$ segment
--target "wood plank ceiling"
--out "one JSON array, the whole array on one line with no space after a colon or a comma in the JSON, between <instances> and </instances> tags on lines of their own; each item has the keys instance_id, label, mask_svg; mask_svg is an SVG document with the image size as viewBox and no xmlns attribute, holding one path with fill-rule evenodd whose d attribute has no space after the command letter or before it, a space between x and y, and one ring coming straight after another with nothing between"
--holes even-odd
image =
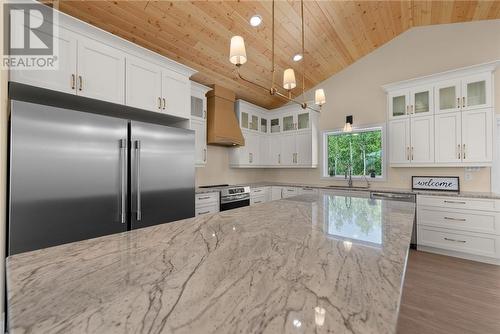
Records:
<instances>
[{"instance_id":1,"label":"wood plank ceiling","mask_svg":"<svg viewBox=\"0 0 500 334\"><path fill-rule=\"evenodd\" d=\"M265 86L270 86L271 46L271 1L104 1L59 1L59 10L177 61L199 71L192 79L205 85L218 84L235 91L238 97L267 108L273 108L282 105L284 101L255 86L238 80L234 68L228 59L230 38L234 35L241 35L245 38L248 61L242 68L241 73L246 77ZM305 9L306 89L314 86L410 28L417 26L500 18L500 1L383 1L305 1ZM300 1L276 1L276 45L277 81L281 82L283 70L292 66L300 79L302 62L292 62L292 56L300 51ZM257 28L249 26L249 18L255 14L262 15L263 23ZM300 92L301 88L299 79L295 91Z\"/></svg>"}]
</instances>

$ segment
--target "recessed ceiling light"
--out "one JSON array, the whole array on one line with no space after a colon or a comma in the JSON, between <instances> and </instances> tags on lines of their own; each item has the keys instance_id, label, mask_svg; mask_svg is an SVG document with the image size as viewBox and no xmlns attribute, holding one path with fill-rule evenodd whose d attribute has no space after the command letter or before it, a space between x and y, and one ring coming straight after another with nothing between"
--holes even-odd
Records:
<instances>
[{"instance_id":1,"label":"recessed ceiling light","mask_svg":"<svg viewBox=\"0 0 500 334\"><path fill-rule=\"evenodd\" d=\"M262 17L259 15L255 15L250 18L250 22L251 26L255 27L259 26L262 22Z\"/></svg>"},{"instance_id":2,"label":"recessed ceiling light","mask_svg":"<svg viewBox=\"0 0 500 334\"><path fill-rule=\"evenodd\" d=\"M303 56L300 54L295 54L292 59L293 59L293 61L297 62L301 60L302 60Z\"/></svg>"}]
</instances>

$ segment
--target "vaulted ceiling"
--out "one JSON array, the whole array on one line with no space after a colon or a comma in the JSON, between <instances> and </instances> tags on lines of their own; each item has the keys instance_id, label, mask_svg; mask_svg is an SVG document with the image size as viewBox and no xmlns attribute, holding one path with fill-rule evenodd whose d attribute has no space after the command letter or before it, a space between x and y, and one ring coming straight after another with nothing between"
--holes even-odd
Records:
<instances>
[{"instance_id":1,"label":"vaulted ceiling","mask_svg":"<svg viewBox=\"0 0 500 334\"><path fill-rule=\"evenodd\" d=\"M259 88L237 79L235 69L228 59L230 38L234 35L241 35L245 38L248 61L240 70L244 76L265 86L270 85L271 49L271 1L172 1L102 1L59 1L59 9L66 13L177 61L199 71L192 79L205 85L218 84L235 91L238 97L268 108L280 106L284 101ZM309 89L410 28L417 26L500 18L500 1L393 1L305 1L305 62L306 72L305 88ZM300 51L300 1L276 1L275 49L278 83L285 68L292 67L300 79L302 63L292 61L292 56ZM257 29L249 25L249 17L257 13L263 18L263 22ZM300 80L296 91L301 91Z\"/></svg>"}]
</instances>

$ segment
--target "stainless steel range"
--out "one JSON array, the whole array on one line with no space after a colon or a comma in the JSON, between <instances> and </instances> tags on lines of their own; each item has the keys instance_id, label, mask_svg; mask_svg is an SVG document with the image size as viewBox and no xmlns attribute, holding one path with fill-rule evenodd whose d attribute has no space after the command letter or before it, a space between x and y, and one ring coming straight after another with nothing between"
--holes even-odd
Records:
<instances>
[{"instance_id":1,"label":"stainless steel range","mask_svg":"<svg viewBox=\"0 0 500 334\"><path fill-rule=\"evenodd\" d=\"M250 186L232 186L223 184L219 185L203 186L199 188L212 188L220 190L220 211L224 211L250 205Z\"/></svg>"}]
</instances>

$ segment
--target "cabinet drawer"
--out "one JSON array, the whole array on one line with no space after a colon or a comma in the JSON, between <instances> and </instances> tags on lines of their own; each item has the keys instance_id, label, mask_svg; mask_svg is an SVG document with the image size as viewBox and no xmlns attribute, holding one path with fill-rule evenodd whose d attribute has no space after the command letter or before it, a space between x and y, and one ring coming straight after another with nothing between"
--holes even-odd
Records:
<instances>
[{"instance_id":1,"label":"cabinet drawer","mask_svg":"<svg viewBox=\"0 0 500 334\"><path fill-rule=\"evenodd\" d=\"M282 197L285 198L286 198L298 195L298 189L294 187L283 187L282 190Z\"/></svg>"},{"instance_id":2,"label":"cabinet drawer","mask_svg":"<svg viewBox=\"0 0 500 334\"><path fill-rule=\"evenodd\" d=\"M196 194L195 199L196 207L201 206L209 204L218 204L219 202L219 193L217 192L213 192L211 193L206 193Z\"/></svg>"},{"instance_id":3,"label":"cabinet drawer","mask_svg":"<svg viewBox=\"0 0 500 334\"><path fill-rule=\"evenodd\" d=\"M419 205L417 216L419 226L420 225L434 226L474 232L485 233L500 235L500 213L484 211L454 209L454 210L436 208L432 207L420 207Z\"/></svg>"},{"instance_id":4,"label":"cabinet drawer","mask_svg":"<svg viewBox=\"0 0 500 334\"><path fill-rule=\"evenodd\" d=\"M219 212L219 205L217 204L212 204L214 205L200 206L196 206L195 211L195 216L203 215L204 214L215 213Z\"/></svg>"},{"instance_id":5,"label":"cabinet drawer","mask_svg":"<svg viewBox=\"0 0 500 334\"><path fill-rule=\"evenodd\" d=\"M318 189L314 188L306 187L302 187L299 191L300 194L316 194L318 193Z\"/></svg>"},{"instance_id":6,"label":"cabinet drawer","mask_svg":"<svg viewBox=\"0 0 500 334\"><path fill-rule=\"evenodd\" d=\"M267 202L266 201L266 196L262 195L258 195L260 196L252 196L250 199L250 205L258 204Z\"/></svg>"},{"instance_id":7,"label":"cabinet drawer","mask_svg":"<svg viewBox=\"0 0 500 334\"><path fill-rule=\"evenodd\" d=\"M418 245L438 248L448 250L495 258L500 258L500 253L499 249L500 243L500 237L495 235L490 235L474 233L469 233L452 229L436 228L425 226L419 226L418 228L417 235Z\"/></svg>"},{"instance_id":8,"label":"cabinet drawer","mask_svg":"<svg viewBox=\"0 0 500 334\"><path fill-rule=\"evenodd\" d=\"M268 187L259 187L257 188L251 188L251 195L263 195L267 193L268 189Z\"/></svg>"},{"instance_id":9,"label":"cabinet drawer","mask_svg":"<svg viewBox=\"0 0 500 334\"><path fill-rule=\"evenodd\" d=\"M418 195L417 200L417 205L431 206L444 208L463 209L481 210L492 211L500 211L500 200L490 199L481 199L446 196L428 196Z\"/></svg>"}]
</instances>

